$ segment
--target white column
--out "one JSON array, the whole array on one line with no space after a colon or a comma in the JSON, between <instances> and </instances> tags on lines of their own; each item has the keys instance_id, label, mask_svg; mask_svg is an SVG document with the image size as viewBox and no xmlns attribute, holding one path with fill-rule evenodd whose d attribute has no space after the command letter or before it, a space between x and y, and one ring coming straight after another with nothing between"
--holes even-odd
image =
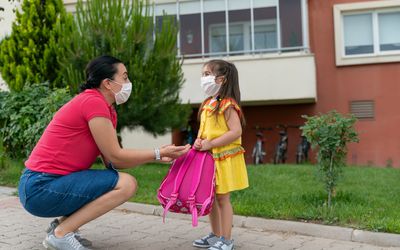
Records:
<instances>
[{"instance_id":1,"label":"white column","mask_svg":"<svg viewBox=\"0 0 400 250\"><path fill-rule=\"evenodd\" d=\"M309 52L310 48L309 47L309 33L308 14L308 5L307 1L309 0L301 0L302 27L303 45L305 52Z\"/></svg>"}]
</instances>

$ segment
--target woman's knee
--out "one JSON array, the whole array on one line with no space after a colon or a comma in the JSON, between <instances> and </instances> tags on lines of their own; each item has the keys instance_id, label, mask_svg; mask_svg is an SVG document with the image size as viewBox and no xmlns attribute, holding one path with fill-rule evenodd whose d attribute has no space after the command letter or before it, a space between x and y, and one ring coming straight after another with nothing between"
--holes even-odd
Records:
<instances>
[{"instance_id":1,"label":"woman's knee","mask_svg":"<svg viewBox=\"0 0 400 250\"><path fill-rule=\"evenodd\" d=\"M119 189L124 195L126 199L133 197L136 192L138 186L137 182L135 178L129 174L125 173L120 173L119 171L119 178L118 182L116 186L116 189Z\"/></svg>"}]
</instances>

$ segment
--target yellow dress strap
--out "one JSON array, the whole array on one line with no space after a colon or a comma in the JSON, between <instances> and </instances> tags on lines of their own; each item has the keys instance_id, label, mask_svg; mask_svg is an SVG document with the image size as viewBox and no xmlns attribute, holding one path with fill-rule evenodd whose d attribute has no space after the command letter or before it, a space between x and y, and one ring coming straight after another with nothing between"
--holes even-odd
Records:
<instances>
[{"instance_id":1,"label":"yellow dress strap","mask_svg":"<svg viewBox=\"0 0 400 250\"><path fill-rule=\"evenodd\" d=\"M237 112L240 118L242 115L241 109L235 100L231 98L226 98L222 100L220 104L219 111L217 111L221 114L225 112L229 107L233 107Z\"/></svg>"}]
</instances>

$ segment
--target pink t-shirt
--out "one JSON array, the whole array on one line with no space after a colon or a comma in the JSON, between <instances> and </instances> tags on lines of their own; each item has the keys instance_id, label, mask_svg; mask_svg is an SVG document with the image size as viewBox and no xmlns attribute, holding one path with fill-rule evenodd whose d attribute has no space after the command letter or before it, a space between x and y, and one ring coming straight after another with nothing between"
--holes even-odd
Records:
<instances>
[{"instance_id":1,"label":"pink t-shirt","mask_svg":"<svg viewBox=\"0 0 400 250\"><path fill-rule=\"evenodd\" d=\"M100 151L94 140L89 128L88 122L95 117L104 117L110 119L116 128L117 118L116 112L113 106L108 104L102 94L97 89L88 89L76 96L57 111L25 163L26 167L33 171L65 175L74 172L89 169L99 155Z\"/></svg>"}]
</instances>

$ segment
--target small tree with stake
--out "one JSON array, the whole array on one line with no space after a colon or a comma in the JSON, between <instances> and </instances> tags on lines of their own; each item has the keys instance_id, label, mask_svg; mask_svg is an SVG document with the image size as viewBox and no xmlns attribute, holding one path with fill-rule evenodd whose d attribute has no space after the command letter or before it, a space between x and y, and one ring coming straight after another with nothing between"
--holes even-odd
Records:
<instances>
[{"instance_id":1,"label":"small tree with stake","mask_svg":"<svg viewBox=\"0 0 400 250\"><path fill-rule=\"evenodd\" d=\"M328 207L331 207L332 196L343 167L346 165L347 147L348 142L358 142L358 135L354 128L354 125L357 120L354 116L345 116L335 111L331 111L326 114L322 114L318 116L314 116L310 117L305 115L302 117L307 120L304 126L301 127L303 134L311 144L313 148L318 148L318 153L317 157L319 169L327 191L328 193Z\"/></svg>"}]
</instances>

